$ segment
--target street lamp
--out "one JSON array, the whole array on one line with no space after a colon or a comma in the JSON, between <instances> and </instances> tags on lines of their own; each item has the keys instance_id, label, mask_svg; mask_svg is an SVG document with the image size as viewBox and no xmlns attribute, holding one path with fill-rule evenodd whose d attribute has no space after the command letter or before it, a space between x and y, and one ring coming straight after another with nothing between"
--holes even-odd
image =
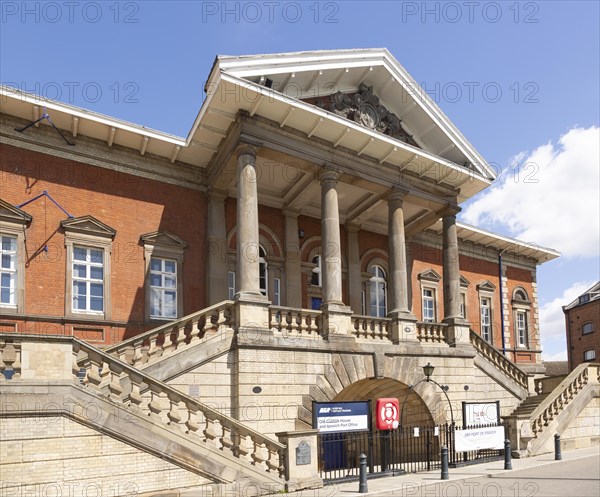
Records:
<instances>
[{"instance_id":1,"label":"street lamp","mask_svg":"<svg viewBox=\"0 0 600 497\"><path fill-rule=\"evenodd\" d=\"M425 375L427 383L428 382L430 381L430 378L433 374L435 368L428 362L428 364L427 365L422 367L424 375Z\"/></svg>"}]
</instances>

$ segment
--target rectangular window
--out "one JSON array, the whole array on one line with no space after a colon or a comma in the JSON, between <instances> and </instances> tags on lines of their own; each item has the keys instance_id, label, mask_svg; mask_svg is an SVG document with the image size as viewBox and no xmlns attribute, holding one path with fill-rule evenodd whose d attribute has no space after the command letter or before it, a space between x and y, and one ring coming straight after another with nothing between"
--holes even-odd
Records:
<instances>
[{"instance_id":1,"label":"rectangular window","mask_svg":"<svg viewBox=\"0 0 600 497\"><path fill-rule=\"evenodd\" d=\"M233 300L235 293L235 272L229 270L228 275L228 298L229 300Z\"/></svg>"},{"instance_id":2,"label":"rectangular window","mask_svg":"<svg viewBox=\"0 0 600 497\"><path fill-rule=\"evenodd\" d=\"M527 317L526 312L519 311L516 315L516 326L519 346L523 347L527 347Z\"/></svg>"},{"instance_id":3,"label":"rectangular window","mask_svg":"<svg viewBox=\"0 0 600 497\"><path fill-rule=\"evenodd\" d=\"M588 334L593 332L594 328L593 323L591 322L589 322L582 325L582 334Z\"/></svg>"},{"instance_id":4,"label":"rectangular window","mask_svg":"<svg viewBox=\"0 0 600 497\"><path fill-rule=\"evenodd\" d=\"M104 313L104 251L101 249L78 246L74 246L73 251L72 274L72 312L100 313Z\"/></svg>"},{"instance_id":5,"label":"rectangular window","mask_svg":"<svg viewBox=\"0 0 600 497\"><path fill-rule=\"evenodd\" d=\"M273 304L277 306L281 306L281 283L280 278L274 278L274 288L273 293L274 291L273 300Z\"/></svg>"},{"instance_id":6,"label":"rectangular window","mask_svg":"<svg viewBox=\"0 0 600 497\"><path fill-rule=\"evenodd\" d=\"M466 319L466 295L465 293L461 293L460 302L460 316L464 319Z\"/></svg>"},{"instance_id":7,"label":"rectangular window","mask_svg":"<svg viewBox=\"0 0 600 497\"><path fill-rule=\"evenodd\" d=\"M366 315L366 293L363 289L361 292L361 313L362 315Z\"/></svg>"},{"instance_id":8,"label":"rectangular window","mask_svg":"<svg viewBox=\"0 0 600 497\"><path fill-rule=\"evenodd\" d=\"M423 288L423 322L435 322L435 291L432 289Z\"/></svg>"},{"instance_id":9,"label":"rectangular window","mask_svg":"<svg viewBox=\"0 0 600 497\"><path fill-rule=\"evenodd\" d=\"M490 342L492 337L491 334L491 302L489 298L483 297L480 299L481 315L481 337L486 341Z\"/></svg>"},{"instance_id":10,"label":"rectangular window","mask_svg":"<svg viewBox=\"0 0 600 497\"><path fill-rule=\"evenodd\" d=\"M584 353L584 361L591 361L595 360L596 356L595 350L591 349L593 350L586 350Z\"/></svg>"},{"instance_id":11,"label":"rectangular window","mask_svg":"<svg viewBox=\"0 0 600 497\"><path fill-rule=\"evenodd\" d=\"M1 257L0 276L0 304L4 307L17 307L16 297L17 267L17 238L8 236L1 236L1 242L0 253Z\"/></svg>"},{"instance_id":12,"label":"rectangular window","mask_svg":"<svg viewBox=\"0 0 600 497\"><path fill-rule=\"evenodd\" d=\"M151 301L150 314L151 318L167 318L171 319L177 317L177 262L176 260L151 257L150 264L150 295Z\"/></svg>"}]
</instances>

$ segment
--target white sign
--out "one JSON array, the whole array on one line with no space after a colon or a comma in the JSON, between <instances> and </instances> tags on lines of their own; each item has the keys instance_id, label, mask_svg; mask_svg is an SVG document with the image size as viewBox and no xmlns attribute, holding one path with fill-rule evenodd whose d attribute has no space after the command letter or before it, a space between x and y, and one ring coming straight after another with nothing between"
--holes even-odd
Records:
<instances>
[{"instance_id":1,"label":"white sign","mask_svg":"<svg viewBox=\"0 0 600 497\"><path fill-rule=\"evenodd\" d=\"M455 448L456 452L460 452L487 449L504 449L504 442L505 438L503 425L494 427L459 430L455 430Z\"/></svg>"},{"instance_id":2,"label":"white sign","mask_svg":"<svg viewBox=\"0 0 600 497\"><path fill-rule=\"evenodd\" d=\"M498 406L496 402L490 403L465 403L465 421L466 426L472 426L496 424L499 422L498 417Z\"/></svg>"},{"instance_id":3,"label":"white sign","mask_svg":"<svg viewBox=\"0 0 600 497\"><path fill-rule=\"evenodd\" d=\"M323 432L369 431L369 402L339 402L337 403L315 403L314 407L315 411L314 416L314 427Z\"/></svg>"}]
</instances>

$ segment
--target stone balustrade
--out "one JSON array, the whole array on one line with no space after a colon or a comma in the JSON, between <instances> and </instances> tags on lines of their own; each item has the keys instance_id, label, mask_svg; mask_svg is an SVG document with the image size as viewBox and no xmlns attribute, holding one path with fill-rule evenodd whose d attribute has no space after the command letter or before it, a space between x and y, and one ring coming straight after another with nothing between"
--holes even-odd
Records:
<instances>
[{"instance_id":1,"label":"stone balustrade","mask_svg":"<svg viewBox=\"0 0 600 497\"><path fill-rule=\"evenodd\" d=\"M528 390L527 374L525 373L490 344L473 331L471 329L470 334L470 341L478 354L491 363L504 374L524 389Z\"/></svg>"},{"instance_id":2,"label":"stone balustrade","mask_svg":"<svg viewBox=\"0 0 600 497\"><path fill-rule=\"evenodd\" d=\"M448 325L444 323L428 322L416 322L417 337L420 342L429 344L432 343L447 343L447 329Z\"/></svg>"},{"instance_id":3,"label":"stone balustrade","mask_svg":"<svg viewBox=\"0 0 600 497\"><path fill-rule=\"evenodd\" d=\"M390 318L386 318L358 315L353 315L351 319L354 328L353 335L360 339L384 341L390 341L390 336L392 321Z\"/></svg>"},{"instance_id":4,"label":"stone balustrade","mask_svg":"<svg viewBox=\"0 0 600 497\"><path fill-rule=\"evenodd\" d=\"M18 379L21 375L21 344L19 341L4 337L0 337L0 381L11 379Z\"/></svg>"},{"instance_id":5,"label":"stone balustrade","mask_svg":"<svg viewBox=\"0 0 600 497\"><path fill-rule=\"evenodd\" d=\"M576 367L540 404L533 412L530 417L531 423L531 430L536 436L541 433L548 424L564 410L567 406L589 382L600 383L600 365L584 363Z\"/></svg>"},{"instance_id":6,"label":"stone balustrade","mask_svg":"<svg viewBox=\"0 0 600 497\"><path fill-rule=\"evenodd\" d=\"M224 301L175 321L170 322L107 348L105 351L130 365L138 367L143 364L149 363L184 347L197 344L209 333L219 331L225 327L232 327L234 323L234 301Z\"/></svg>"},{"instance_id":7,"label":"stone balustrade","mask_svg":"<svg viewBox=\"0 0 600 497\"><path fill-rule=\"evenodd\" d=\"M317 310L311 310L277 306L269 306L269 326L270 330L276 332L294 336L304 336L312 338L317 336L321 336L322 328L322 312Z\"/></svg>"}]
</instances>

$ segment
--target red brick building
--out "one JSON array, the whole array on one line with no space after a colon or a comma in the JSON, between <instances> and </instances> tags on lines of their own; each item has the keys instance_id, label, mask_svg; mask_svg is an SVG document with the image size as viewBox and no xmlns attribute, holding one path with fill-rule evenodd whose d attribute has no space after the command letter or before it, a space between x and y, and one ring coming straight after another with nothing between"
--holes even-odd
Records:
<instances>
[{"instance_id":1,"label":"red brick building","mask_svg":"<svg viewBox=\"0 0 600 497\"><path fill-rule=\"evenodd\" d=\"M536 371L542 365L535 266L559 255L554 251L501 236L455 221L460 204L488 186L495 177L490 167L428 97L415 91L416 83L386 50L352 50L255 57L218 57L206 85L207 97L187 138L180 138L10 89L2 88L0 226L2 234L2 290L0 327L1 331L75 335L105 346L226 299L258 298L277 306L336 309L342 313L380 318L394 316L403 323L426 322L468 326L517 363ZM47 111L63 137L44 120L24 130L26 126L42 117Z\"/></svg>"},{"instance_id":2,"label":"red brick building","mask_svg":"<svg viewBox=\"0 0 600 497\"><path fill-rule=\"evenodd\" d=\"M565 317L569 371L573 370L580 364L586 362L598 362L600 358L600 282L598 282L563 308Z\"/></svg>"}]
</instances>

